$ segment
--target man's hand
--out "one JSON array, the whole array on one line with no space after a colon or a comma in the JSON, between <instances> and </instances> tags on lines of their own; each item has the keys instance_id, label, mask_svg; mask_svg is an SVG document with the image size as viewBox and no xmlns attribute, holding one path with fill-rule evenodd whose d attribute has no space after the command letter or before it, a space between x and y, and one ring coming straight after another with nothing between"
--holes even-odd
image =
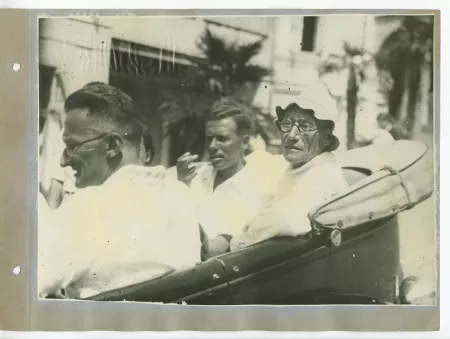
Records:
<instances>
[{"instance_id":1,"label":"man's hand","mask_svg":"<svg viewBox=\"0 0 450 339\"><path fill-rule=\"evenodd\" d=\"M196 155L192 155L188 152L178 158L177 163L177 175L179 180L189 186L192 180L197 174L197 169L199 164L194 162L199 157Z\"/></svg>"},{"instance_id":2,"label":"man's hand","mask_svg":"<svg viewBox=\"0 0 450 339\"><path fill-rule=\"evenodd\" d=\"M226 238L227 236L220 235L213 239L209 239L207 235L204 231L200 224L199 226L200 230L201 250L201 261L205 261L210 258L227 252L229 248L229 242Z\"/></svg>"},{"instance_id":3,"label":"man's hand","mask_svg":"<svg viewBox=\"0 0 450 339\"><path fill-rule=\"evenodd\" d=\"M225 237L221 236L217 236L217 237L213 239L209 239L208 243L209 241L208 251L206 255L206 259L220 255L228 252L229 250L229 242Z\"/></svg>"},{"instance_id":4,"label":"man's hand","mask_svg":"<svg viewBox=\"0 0 450 339\"><path fill-rule=\"evenodd\" d=\"M242 234L232 238L230 242L230 250L231 252L239 250L247 246L245 239L245 236Z\"/></svg>"}]
</instances>

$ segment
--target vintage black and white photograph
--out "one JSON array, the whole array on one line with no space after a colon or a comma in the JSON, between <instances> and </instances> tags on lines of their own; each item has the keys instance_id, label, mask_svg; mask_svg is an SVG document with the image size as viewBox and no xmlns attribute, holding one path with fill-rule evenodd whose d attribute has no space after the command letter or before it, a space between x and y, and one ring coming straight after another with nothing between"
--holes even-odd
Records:
<instances>
[{"instance_id":1,"label":"vintage black and white photograph","mask_svg":"<svg viewBox=\"0 0 450 339\"><path fill-rule=\"evenodd\" d=\"M36 289L39 299L157 303L197 305L435 305L438 299L436 171L437 165L435 87L435 21L433 15L325 14L321 15L145 16L41 16L38 21L39 174Z\"/></svg>"}]
</instances>

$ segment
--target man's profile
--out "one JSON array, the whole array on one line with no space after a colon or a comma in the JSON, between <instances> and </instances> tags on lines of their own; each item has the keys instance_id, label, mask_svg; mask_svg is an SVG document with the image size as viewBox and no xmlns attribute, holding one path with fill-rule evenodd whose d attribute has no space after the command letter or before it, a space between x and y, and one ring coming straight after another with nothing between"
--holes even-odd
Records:
<instances>
[{"instance_id":1,"label":"man's profile","mask_svg":"<svg viewBox=\"0 0 450 339\"><path fill-rule=\"evenodd\" d=\"M61 159L61 166L71 166L75 172L75 184L79 191L39 225L39 295L43 297L54 294L61 294L73 298L84 298L112 289L151 279L173 271L191 266L200 260L200 239L198 225L186 186L178 181L166 178L164 167L145 167L150 158L149 150L141 145L151 145L150 137L132 98L117 88L101 83L89 84L69 96L65 104L66 116L63 139L66 146Z\"/></svg>"}]
</instances>

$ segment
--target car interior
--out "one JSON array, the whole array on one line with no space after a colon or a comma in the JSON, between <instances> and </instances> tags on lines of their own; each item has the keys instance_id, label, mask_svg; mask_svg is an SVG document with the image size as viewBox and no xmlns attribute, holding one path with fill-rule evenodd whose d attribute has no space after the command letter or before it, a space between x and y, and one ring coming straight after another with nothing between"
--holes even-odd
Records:
<instances>
[{"instance_id":1,"label":"car interior","mask_svg":"<svg viewBox=\"0 0 450 339\"><path fill-rule=\"evenodd\" d=\"M160 278L141 283L121 289L105 293L88 299L99 300L112 300L124 298L126 295L127 300L146 299L151 297L146 293L157 294L156 290L160 290L159 296L162 298L172 299L177 297L171 289L170 286L174 288L184 290L185 296L191 294L195 290L199 291L199 286L206 283L205 288L209 288L222 284L222 277L217 278L215 282L211 280L210 276L214 276L214 272L223 271L224 265L229 266L233 266L233 262L242 262L244 255L245 260L248 264L249 273L251 273L272 265L276 265L290 257L295 258L301 253L306 253L318 247L317 241L311 241L308 234L307 236L289 237L283 237L275 239L271 239L265 242L234 252L228 253L199 264L197 267L180 272L176 272L162 279L167 283L161 284ZM345 167L343 169L345 177L350 186L371 175L371 171L365 168ZM240 276L245 275L245 271L237 272ZM186 283L187 277L195 284Z\"/></svg>"},{"instance_id":2,"label":"car interior","mask_svg":"<svg viewBox=\"0 0 450 339\"><path fill-rule=\"evenodd\" d=\"M343 172L346 179L349 185L350 186L351 186L363 179L366 178L372 174L370 170L364 168L348 167L343 167Z\"/></svg>"}]
</instances>

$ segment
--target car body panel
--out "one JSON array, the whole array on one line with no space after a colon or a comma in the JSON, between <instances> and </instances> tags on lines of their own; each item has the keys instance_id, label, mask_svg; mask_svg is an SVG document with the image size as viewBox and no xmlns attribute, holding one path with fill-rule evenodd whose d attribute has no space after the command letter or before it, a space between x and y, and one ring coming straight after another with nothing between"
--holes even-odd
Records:
<instances>
[{"instance_id":1,"label":"car body panel","mask_svg":"<svg viewBox=\"0 0 450 339\"><path fill-rule=\"evenodd\" d=\"M317 236L311 233L306 236L277 238L211 259L193 268L161 278L94 296L90 300L161 302L204 305L249 304L311 304L320 303L324 296L334 294L335 301L337 293L367 296L366 300L382 300L389 302L396 302L398 280L401 274L398 244L398 226L396 216L391 218L369 223L356 228L342 231L342 243L336 247L329 243L327 233ZM347 300L364 300L353 297Z\"/></svg>"},{"instance_id":2,"label":"car body panel","mask_svg":"<svg viewBox=\"0 0 450 339\"><path fill-rule=\"evenodd\" d=\"M330 303L371 303L378 304L399 302L399 285L402 278L399 253L399 233L397 216L393 215L382 219L368 221L358 226L339 230L325 229L320 232L313 232L295 237L279 237L233 252L212 258L190 269L167 276L105 293L89 298L91 300L119 301L123 300L147 302L182 303L201 305L247 304L292 305ZM362 167L342 167L349 185L353 185L371 175L371 169ZM339 242L331 239L332 231L338 236Z\"/></svg>"},{"instance_id":3,"label":"car body panel","mask_svg":"<svg viewBox=\"0 0 450 339\"><path fill-rule=\"evenodd\" d=\"M318 297L331 292L348 292L357 293L395 303L397 296L396 286L401 276L398 246L398 228L396 218L391 218L383 224L375 223L362 227L366 232L343 233L341 245L337 247L327 246L324 237L317 239L323 243L313 250L295 255L289 254L285 256L285 261L274 265L267 264L266 269L260 270L255 266L253 270L246 265L248 255L237 258L230 258L227 262L228 270L234 267L247 266L246 270L253 273L238 277L235 272L231 273L230 289L234 304L311 304ZM259 262L259 267L265 266Z\"/></svg>"},{"instance_id":4,"label":"car body panel","mask_svg":"<svg viewBox=\"0 0 450 339\"><path fill-rule=\"evenodd\" d=\"M225 303L229 303L229 291L227 281L222 264L217 261L209 261L196 266L192 268L163 277L102 293L98 295L88 298L88 300L111 301L146 301L172 303L178 303L184 300L189 300L189 296L202 304L208 304L209 301L216 303L220 300Z\"/></svg>"}]
</instances>

